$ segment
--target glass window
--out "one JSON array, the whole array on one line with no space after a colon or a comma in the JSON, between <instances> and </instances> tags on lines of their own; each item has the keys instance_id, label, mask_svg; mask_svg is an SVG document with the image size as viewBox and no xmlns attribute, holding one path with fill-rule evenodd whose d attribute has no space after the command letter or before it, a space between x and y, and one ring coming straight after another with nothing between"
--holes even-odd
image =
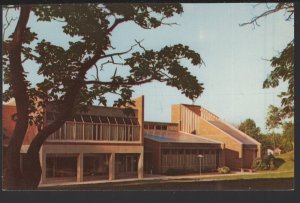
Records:
<instances>
[{"instance_id":1,"label":"glass window","mask_svg":"<svg viewBox=\"0 0 300 203\"><path fill-rule=\"evenodd\" d=\"M75 121L78 122L82 122L82 118L81 115L77 114L75 114Z\"/></svg>"},{"instance_id":2,"label":"glass window","mask_svg":"<svg viewBox=\"0 0 300 203\"><path fill-rule=\"evenodd\" d=\"M91 123L92 121L90 115L82 115L83 120L84 122L88 122Z\"/></svg>"},{"instance_id":3,"label":"glass window","mask_svg":"<svg viewBox=\"0 0 300 203\"><path fill-rule=\"evenodd\" d=\"M149 129L154 129L154 125L149 125Z\"/></svg>"},{"instance_id":4,"label":"glass window","mask_svg":"<svg viewBox=\"0 0 300 203\"><path fill-rule=\"evenodd\" d=\"M74 122L74 117L70 117L65 120L68 121Z\"/></svg>"},{"instance_id":5,"label":"glass window","mask_svg":"<svg viewBox=\"0 0 300 203\"><path fill-rule=\"evenodd\" d=\"M97 116L91 115L92 122L95 123L101 123L99 116Z\"/></svg>"},{"instance_id":6,"label":"glass window","mask_svg":"<svg viewBox=\"0 0 300 203\"><path fill-rule=\"evenodd\" d=\"M161 130L162 128L162 126L161 125L157 125L155 126L157 130Z\"/></svg>"},{"instance_id":7,"label":"glass window","mask_svg":"<svg viewBox=\"0 0 300 203\"><path fill-rule=\"evenodd\" d=\"M118 124L124 124L124 122L123 118L119 117L117 117L116 120Z\"/></svg>"},{"instance_id":8,"label":"glass window","mask_svg":"<svg viewBox=\"0 0 300 203\"><path fill-rule=\"evenodd\" d=\"M163 125L161 126L162 130L167 130L167 125Z\"/></svg>"},{"instance_id":9,"label":"glass window","mask_svg":"<svg viewBox=\"0 0 300 203\"><path fill-rule=\"evenodd\" d=\"M133 125L139 125L138 120L137 118L131 118L131 121Z\"/></svg>"},{"instance_id":10,"label":"glass window","mask_svg":"<svg viewBox=\"0 0 300 203\"><path fill-rule=\"evenodd\" d=\"M101 123L109 123L108 118L103 116L100 116Z\"/></svg>"},{"instance_id":11,"label":"glass window","mask_svg":"<svg viewBox=\"0 0 300 203\"><path fill-rule=\"evenodd\" d=\"M125 124L130 125L132 125L131 120L130 118L124 118L124 120Z\"/></svg>"},{"instance_id":12,"label":"glass window","mask_svg":"<svg viewBox=\"0 0 300 203\"><path fill-rule=\"evenodd\" d=\"M144 124L144 129L149 129L149 126L146 124Z\"/></svg>"},{"instance_id":13,"label":"glass window","mask_svg":"<svg viewBox=\"0 0 300 203\"><path fill-rule=\"evenodd\" d=\"M116 124L116 121L114 117L108 117L109 123L112 124Z\"/></svg>"}]
</instances>

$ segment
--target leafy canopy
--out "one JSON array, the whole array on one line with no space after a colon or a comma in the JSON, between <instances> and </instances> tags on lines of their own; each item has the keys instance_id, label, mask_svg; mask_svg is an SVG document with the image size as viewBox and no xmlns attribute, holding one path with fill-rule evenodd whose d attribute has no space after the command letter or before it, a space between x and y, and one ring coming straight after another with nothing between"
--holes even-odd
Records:
<instances>
[{"instance_id":1,"label":"leafy canopy","mask_svg":"<svg viewBox=\"0 0 300 203\"><path fill-rule=\"evenodd\" d=\"M240 130L246 134L257 140L260 140L261 132L260 133L260 128L256 126L256 124L254 120L247 118L249 119L247 119L240 124L238 128Z\"/></svg>"},{"instance_id":2,"label":"leafy canopy","mask_svg":"<svg viewBox=\"0 0 300 203\"><path fill-rule=\"evenodd\" d=\"M159 50L149 50L142 46L141 41L137 41L125 51L119 51L111 45L112 31L121 24L131 21L135 23L143 29L152 29L164 25L172 25L164 21L176 14L181 14L183 10L181 4L67 4L33 5L31 9L38 21L46 21L53 22L58 21L63 23L63 32L70 36L69 47L67 48L52 43L46 39L38 39L38 33L32 32L28 26L23 37L22 54L23 62L30 60L39 65L37 73L43 77L43 81L34 86L27 80L27 86L30 102L28 112L36 115L30 117L30 123L41 123L42 113L40 109L50 102L56 106L59 112L67 108L72 108L73 113L79 110L85 110L86 106L92 105L94 101L98 101L100 105L107 105L106 93L113 93L120 97L115 101L114 106L120 106L134 103L131 99L133 91L131 87L153 81L164 82L168 85L176 88L189 99L193 100L200 96L203 90L203 84L198 82L197 78L190 73L188 67L182 66L182 61L188 59L192 66L199 66L203 63L200 55L188 47L181 44L166 46ZM4 70L4 83L11 85L10 66L8 60L8 51L4 48L3 64ZM105 81L100 79L107 65L115 70L110 79ZM3 99L7 101L14 96L11 86L4 92ZM94 68L96 72L94 79L87 78L87 72ZM118 70L128 68L129 75L118 74ZM11 35L4 43L9 43L13 37ZM79 87L79 91L72 91ZM73 41L77 36L79 40ZM27 73L23 72L26 78ZM74 102L70 98L74 97Z\"/></svg>"}]
</instances>

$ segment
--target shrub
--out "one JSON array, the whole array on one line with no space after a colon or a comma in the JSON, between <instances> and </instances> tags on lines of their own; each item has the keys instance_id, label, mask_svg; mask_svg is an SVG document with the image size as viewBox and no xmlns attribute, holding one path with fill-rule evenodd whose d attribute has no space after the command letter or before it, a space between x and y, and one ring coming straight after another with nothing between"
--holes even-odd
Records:
<instances>
[{"instance_id":1,"label":"shrub","mask_svg":"<svg viewBox=\"0 0 300 203\"><path fill-rule=\"evenodd\" d=\"M284 160L280 158L276 158L272 155L270 155L263 158L264 159L259 158L255 159L252 164L252 169L259 170L274 170L278 168L278 167L284 163Z\"/></svg>"},{"instance_id":2,"label":"shrub","mask_svg":"<svg viewBox=\"0 0 300 203\"><path fill-rule=\"evenodd\" d=\"M216 170L218 170L218 173L225 174L231 173L230 172L230 168L226 166L222 167L220 167Z\"/></svg>"}]
</instances>

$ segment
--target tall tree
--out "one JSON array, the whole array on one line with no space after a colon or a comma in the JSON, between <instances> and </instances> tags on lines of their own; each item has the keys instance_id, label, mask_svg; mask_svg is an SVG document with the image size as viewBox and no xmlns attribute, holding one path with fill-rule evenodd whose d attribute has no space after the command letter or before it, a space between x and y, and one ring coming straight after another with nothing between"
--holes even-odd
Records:
<instances>
[{"instance_id":1,"label":"tall tree","mask_svg":"<svg viewBox=\"0 0 300 203\"><path fill-rule=\"evenodd\" d=\"M289 151L294 150L294 123L292 122L285 122L282 126L283 131L282 133L282 137L283 137L282 141L285 151Z\"/></svg>"},{"instance_id":2,"label":"tall tree","mask_svg":"<svg viewBox=\"0 0 300 203\"><path fill-rule=\"evenodd\" d=\"M40 180L41 170L39 159L39 151L42 145L48 137L62 126L64 122L76 112L84 110L96 100L102 105L106 105L106 93L113 93L120 97L115 101L114 106L122 106L127 103L134 105L132 100L133 86L155 81L163 82L167 85L177 88L187 97L193 100L201 95L204 86L181 64L182 60L189 60L192 66L198 66L203 63L200 55L182 44L164 47L160 50L147 50L137 39L127 50L119 51L110 44L115 28L127 22L133 22L144 29L153 29L163 25L172 25L165 20L176 14L181 14L183 10L181 4L60 4L58 5L32 5L14 6L21 12L14 32L3 44L4 52L3 58L4 76L4 82L10 86L4 94L4 100L14 98L16 102L17 113L16 125L8 147L8 164L4 179L5 187L9 189L36 189ZM69 47L65 48L54 44L44 39L40 40L37 33L32 32L27 25L30 15L35 15L38 21L63 22L63 32L70 36ZM29 147L25 159L25 164L22 173L20 169L20 149L29 123L39 126L43 126L43 109L49 101L54 105L59 113L53 122L39 130ZM44 78L42 82L36 84L36 89L27 78L27 74L24 70L25 60L32 60L40 66L36 72ZM109 81L101 79L102 74L113 66L114 72ZM93 68L95 72L94 79L87 78L87 74ZM119 69L129 69L129 75L118 74Z\"/></svg>"},{"instance_id":3,"label":"tall tree","mask_svg":"<svg viewBox=\"0 0 300 203\"><path fill-rule=\"evenodd\" d=\"M257 127L255 121L249 118L248 118L239 125L238 129L257 140L260 141L261 134L260 129L261 128Z\"/></svg>"},{"instance_id":4,"label":"tall tree","mask_svg":"<svg viewBox=\"0 0 300 203\"><path fill-rule=\"evenodd\" d=\"M274 88L278 86L283 82L287 82L288 86L287 90L282 92L278 95L281 99L281 107L277 109L279 117L282 123L286 119L293 118L294 114L294 40L293 38L281 52L278 56L275 56L270 60L271 66L273 69L270 74L266 79L263 84L263 88ZM282 11L284 11L285 19L288 21L293 20L294 14L294 3L278 3L273 7L268 7L267 11L266 11L259 15L254 17L250 22L244 23L240 25L242 26L250 24L255 25L259 25L258 20L269 15Z\"/></svg>"}]
</instances>

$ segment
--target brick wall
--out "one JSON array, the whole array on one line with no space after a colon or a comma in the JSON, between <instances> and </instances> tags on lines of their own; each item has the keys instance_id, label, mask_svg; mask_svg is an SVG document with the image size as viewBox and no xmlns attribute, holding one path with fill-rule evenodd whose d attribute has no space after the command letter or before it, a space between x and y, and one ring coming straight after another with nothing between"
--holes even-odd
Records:
<instances>
[{"instance_id":1,"label":"brick wall","mask_svg":"<svg viewBox=\"0 0 300 203\"><path fill-rule=\"evenodd\" d=\"M241 143L240 143L229 136L224 132L211 124L205 120L201 118L200 121L199 135L218 141L224 142L225 144L225 165L231 168L232 169L239 169L242 165L242 147Z\"/></svg>"},{"instance_id":2,"label":"brick wall","mask_svg":"<svg viewBox=\"0 0 300 203\"><path fill-rule=\"evenodd\" d=\"M15 126L16 122L12 120L12 114L13 116L16 112L16 106L8 105L3 105L2 108L2 119L3 131L5 135L5 137L3 140L3 145L7 145L9 142L9 140L13 133ZM37 133L37 128L34 126L28 126L28 128L24 139L23 144L26 145L30 144L32 140Z\"/></svg>"}]
</instances>

